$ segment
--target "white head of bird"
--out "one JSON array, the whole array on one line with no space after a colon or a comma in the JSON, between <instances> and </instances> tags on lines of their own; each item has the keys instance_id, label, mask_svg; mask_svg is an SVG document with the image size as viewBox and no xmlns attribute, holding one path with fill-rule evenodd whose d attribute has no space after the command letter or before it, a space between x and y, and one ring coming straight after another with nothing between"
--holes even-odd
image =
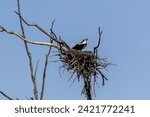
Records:
<instances>
[{"instance_id":1,"label":"white head of bird","mask_svg":"<svg viewBox=\"0 0 150 117\"><path fill-rule=\"evenodd\" d=\"M83 44L87 44L88 39L86 38L85 37L81 43Z\"/></svg>"}]
</instances>

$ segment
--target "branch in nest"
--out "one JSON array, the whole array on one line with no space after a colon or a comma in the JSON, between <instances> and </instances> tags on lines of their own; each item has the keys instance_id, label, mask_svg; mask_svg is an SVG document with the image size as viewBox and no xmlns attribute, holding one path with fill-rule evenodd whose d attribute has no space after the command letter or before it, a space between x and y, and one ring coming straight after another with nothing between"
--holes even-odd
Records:
<instances>
[{"instance_id":1,"label":"branch in nest","mask_svg":"<svg viewBox=\"0 0 150 117\"><path fill-rule=\"evenodd\" d=\"M102 86L106 85L105 84L105 80L108 80L106 76L98 69L97 70L100 74L102 78Z\"/></svg>"}]
</instances>

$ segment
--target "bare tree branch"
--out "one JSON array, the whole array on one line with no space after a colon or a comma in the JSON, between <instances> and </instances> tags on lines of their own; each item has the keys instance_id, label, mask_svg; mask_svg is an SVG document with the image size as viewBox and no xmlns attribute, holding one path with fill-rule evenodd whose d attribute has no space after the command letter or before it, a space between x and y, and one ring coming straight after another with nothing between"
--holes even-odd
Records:
<instances>
[{"instance_id":1,"label":"bare tree branch","mask_svg":"<svg viewBox=\"0 0 150 117\"><path fill-rule=\"evenodd\" d=\"M56 42L60 44L63 44L65 42L63 40L59 40L45 31L45 30L38 25L34 23L31 24L26 21L22 16L20 16L20 13L19 15L16 11L15 13L21 17L22 21L28 26L35 27L36 28L40 31L45 34L50 38Z\"/></svg>"},{"instance_id":2,"label":"bare tree branch","mask_svg":"<svg viewBox=\"0 0 150 117\"><path fill-rule=\"evenodd\" d=\"M48 62L48 58L50 54L52 48L50 45L48 52L45 57L45 61L43 74L42 87L40 98L41 101L43 98L44 93L45 83L46 75ZM58 38L57 37L53 31L53 28L55 20L54 20L51 25L50 31L50 35L53 35L54 38ZM50 37L50 43L53 43L53 41Z\"/></svg>"},{"instance_id":3,"label":"bare tree branch","mask_svg":"<svg viewBox=\"0 0 150 117\"><path fill-rule=\"evenodd\" d=\"M34 95L35 99L38 100L38 92L36 80L36 76L34 74L33 70L32 55L29 49L26 41L24 39L24 43L26 51L29 61L30 72L33 85ZM17 4L19 17L20 25L23 38L26 38L23 25L21 16L20 5L20 0L17 0Z\"/></svg>"},{"instance_id":4,"label":"bare tree branch","mask_svg":"<svg viewBox=\"0 0 150 117\"><path fill-rule=\"evenodd\" d=\"M8 30L1 26L0 25L0 30L1 28L0 32L6 32L7 34L11 34L16 36L23 40L24 41L25 41L32 44L40 45L51 46L58 49L59 51L60 47L50 43L44 42L32 41L29 39L25 38L21 35L18 33L12 31L8 31Z\"/></svg>"},{"instance_id":5,"label":"bare tree branch","mask_svg":"<svg viewBox=\"0 0 150 117\"><path fill-rule=\"evenodd\" d=\"M5 97L10 100L15 100L13 99L1 91L0 90L0 94L1 94Z\"/></svg>"},{"instance_id":6,"label":"bare tree branch","mask_svg":"<svg viewBox=\"0 0 150 117\"><path fill-rule=\"evenodd\" d=\"M39 60L38 60L36 64L35 72L34 73L35 78L36 80L36 76L38 68Z\"/></svg>"},{"instance_id":7,"label":"bare tree branch","mask_svg":"<svg viewBox=\"0 0 150 117\"><path fill-rule=\"evenodd\" d=\"M103 32L101 30L100 32L100 27L98 27L99 39L96 47L94 47L94 53L96 53L96 51L100 45L101 40L101 36Z\"/></svg>"},{"instance_id":8,"label":"bare tree branch","mask_svg":"<svg viewBox=\"0 0 150 117\"><path fill-rule=\"evenodd\" d=\"M19 20L20 22L21 31L23 36L25 37L24 27L23 27L22 19L21 19L21 11L20 11L20 0L17 0L17 8L18 8ZM27 50L29 50L27 49ZM28 48L28 47L27 47Z\"/></svg>"},{"instance_id":9,"label":"bare tree branch","mask_svg":"<svg viewBox=\"0 0 150 117\"><path fill-rule=\"evenodd\" d=\"M55 36L51 34L53 34L53 32L50 34L48 33L42 28L38 25L34 23L31 24L26 21L25 20L22 16L20 16L23 22L28 26L34 27L38 29L40 31L46 35L51 39L58 43L58 44L62 44L63 45L69 50L70 50L70 47L66 44L67 43L60 38L58 40L55 34ZM16 11L15 13L18 15L19 15ZM54 21L55 23L55 20Z\"/></svg>"}]
</instances>

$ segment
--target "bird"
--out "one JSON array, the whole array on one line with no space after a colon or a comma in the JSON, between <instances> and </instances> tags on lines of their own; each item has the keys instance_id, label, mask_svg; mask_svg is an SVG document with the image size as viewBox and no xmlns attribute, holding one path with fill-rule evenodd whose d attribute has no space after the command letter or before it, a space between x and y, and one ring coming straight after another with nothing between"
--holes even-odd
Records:
<instances>
[{"instance_id":1,"label":"bird","mask_svg":"<svg viewBox=\"0 0 150 117\"><path fill-rule=\"evenodd\" d=\"M77 50L82 50L87 46L87 42L88 40L89 39L85 38L84 39L73 47L72 48L72 49Z\"/></svg>"}]
</instances>

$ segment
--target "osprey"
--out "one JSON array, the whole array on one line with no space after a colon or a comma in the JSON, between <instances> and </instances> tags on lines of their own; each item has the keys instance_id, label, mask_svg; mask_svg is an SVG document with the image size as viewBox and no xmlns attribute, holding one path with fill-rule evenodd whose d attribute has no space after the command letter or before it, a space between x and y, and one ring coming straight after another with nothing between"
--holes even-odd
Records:
<instances>
[{"instance_id":1,"label":"osprey","mask_svg":"<svg viewBox=\"0 0 150 117\"><path fill-rule=\"evenodd\" d=\"M86 38L84 38L82 42L80 42L73 47L72 48L72 49L77 50L83 50L87 45L87 43L88 39Z\"/></svg>"}]
</instances>

